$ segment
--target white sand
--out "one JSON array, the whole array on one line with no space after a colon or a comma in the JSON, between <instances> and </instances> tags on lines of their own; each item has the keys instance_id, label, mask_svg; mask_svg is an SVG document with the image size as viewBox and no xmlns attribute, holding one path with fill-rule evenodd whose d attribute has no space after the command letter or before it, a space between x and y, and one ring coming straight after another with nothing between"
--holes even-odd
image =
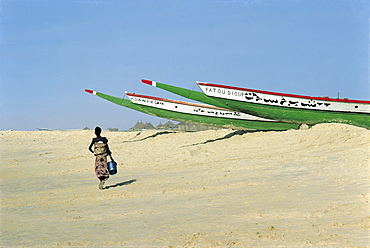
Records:
<instances>
[{"instance_id":1,"label":"white sand","mask_svg":"<svg viewBox=\"0 0 370 248\"><path fill-rule=\"evenodd\" d=\"M1 247L29 247L79 246L88 247L213 247L217 246L226 247L369 247L370 214L369 209L369 186L370 130L339 124L323 124L304 131L293 130L281 132L252 132L238 135L232 130L205 131L194 133L169 133L143 139L157 132L151 131L125 133L121 132L102 132L108 138L113 155L119 166L119 172L108 180L109 189L98 190L98 181L94 173L94 156L86 149L94 135L92 131L70 131L0 132L1 144L1 225Z\"/></svg>"}]
</instances>

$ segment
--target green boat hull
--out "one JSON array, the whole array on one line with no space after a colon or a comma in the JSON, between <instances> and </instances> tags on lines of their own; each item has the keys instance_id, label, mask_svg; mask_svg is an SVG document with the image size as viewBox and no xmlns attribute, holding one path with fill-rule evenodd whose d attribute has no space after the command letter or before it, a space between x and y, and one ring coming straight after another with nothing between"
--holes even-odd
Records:
<instances>
[{"instance_id":1,"label":"green boat hull","mask_svg":"<svg viewBox=\"0 0 370 248\"><path fill-rule=\"evenodd\" d=\"M318 110L300 109L291 108L259 104L237 101L233 100L208 96L202 92L194 91L157 82L156 81L154 86L184 97L194 100L209 104L260 117L270 119L277 120L281 122L301 124L306 124L310 126L322 123L341 123L353 125L370 129L370 115L366 113L359 113L339 112ZM145 83L150 84L148 80L141 80Z\"/></svg>"},{"instance_id":2,"label":"green boat hull","mask_svg":"<svg viewBox=\"0 0 370 248\"><path fill-rule=\"evenodd\" d=\"M240 130L280 130L297 129L300 125L286 123L254 121L234 119L205 116L189 114L167 110L152 107L143 105L136 104L128 100L121 98L115 97L101 93L97 92L94 94L106 100L116 104L122 106L144 113L159 117L176 121L194 124L211 126L224 128L228 128Z\"/></svg>"},{"instance_id":3,"label":"green boat hull","mask_svg":"<svg viewBox=\"0 0 370 248\"><path fill-rule=\"evenodd\" d=\"M152 85L159 88L170 92L184 97L193 100L208 104L219 107L223 108L232 109L228 104L208 96L201 92L195 91L174 86L158 82L155 82L155 85L151 84L148 80L142 80L144 83ZM297 123L273 122L274 123L259 122L259 129L266 129L266 126L268 126L270 130L281 130L294 129L298 129L301 123ZM237 110L231 109L237 111ZM272 118L267 118L270 119Z\"/></svg>"}]
</instances>

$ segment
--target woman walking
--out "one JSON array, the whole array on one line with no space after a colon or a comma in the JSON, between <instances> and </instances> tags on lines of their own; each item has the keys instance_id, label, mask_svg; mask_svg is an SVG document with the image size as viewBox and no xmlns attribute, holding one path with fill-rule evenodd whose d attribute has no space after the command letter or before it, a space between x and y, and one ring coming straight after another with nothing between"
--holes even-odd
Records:
<instances>
[{"instance_id":1,"label":"woman walking","mask_svg":"<svg viewBox=\"0 0 370 248\"><path fill-rule=\"evenodd\" d=\"M109 175L107 163L107 156L112 154L111 153L111 152L108 145L108 141L106 137L101 137L101 131L102 131L100 127L96 127L95 130L96 138L93 138L91 143L89 147L90 152L94 153L95 157L95 171L96 175L100 181L99 185L99 189L104 189L104 184L107 179L108 181ZM93 145L94 146L94 150L92 150Z\"/></svg>"}]
</instances>

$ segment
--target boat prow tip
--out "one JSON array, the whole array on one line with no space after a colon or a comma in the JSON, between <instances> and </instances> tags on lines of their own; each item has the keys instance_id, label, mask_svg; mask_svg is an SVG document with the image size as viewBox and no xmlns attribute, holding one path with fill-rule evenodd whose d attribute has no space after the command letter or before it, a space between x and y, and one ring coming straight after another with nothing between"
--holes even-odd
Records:
<instances>
[{"instance_id":1,"label":"boat prow tip","mask_svg":"<svg viewBox=\"0 0 370 248\"><path fill-rule=\"evenodd\" d=\"M141 81L146 84L156 87L156 82L155 81L145 80L147 79L142 79Z\"/></svg>"},{"instance_id":2,"label":"boat prow tip","mask_svg":"<svg viewBox=\"0 0 370 248\"><path fill-rule=\"evenodd\" d=\"M96 91L88 90L90 89L85 89L85 92L95 95L96 95Z\"/></svg>"}]
</instances>

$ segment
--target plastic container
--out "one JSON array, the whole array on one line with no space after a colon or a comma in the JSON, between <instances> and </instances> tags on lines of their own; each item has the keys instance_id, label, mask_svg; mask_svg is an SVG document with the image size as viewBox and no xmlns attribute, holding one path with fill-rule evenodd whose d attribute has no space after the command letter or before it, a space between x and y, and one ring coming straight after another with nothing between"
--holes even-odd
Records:
<instances>
[{"instance_id":1,"label":"plastic container","mask_svg":"<svg viewBox=\"0 0 370 248\"><path fill-rule=\"evenodd\" d=\"M115 175L117 172L117 163L115 161L112 161L108 162L108 170L110 175Z\"/></svg>"}]
</instances>

